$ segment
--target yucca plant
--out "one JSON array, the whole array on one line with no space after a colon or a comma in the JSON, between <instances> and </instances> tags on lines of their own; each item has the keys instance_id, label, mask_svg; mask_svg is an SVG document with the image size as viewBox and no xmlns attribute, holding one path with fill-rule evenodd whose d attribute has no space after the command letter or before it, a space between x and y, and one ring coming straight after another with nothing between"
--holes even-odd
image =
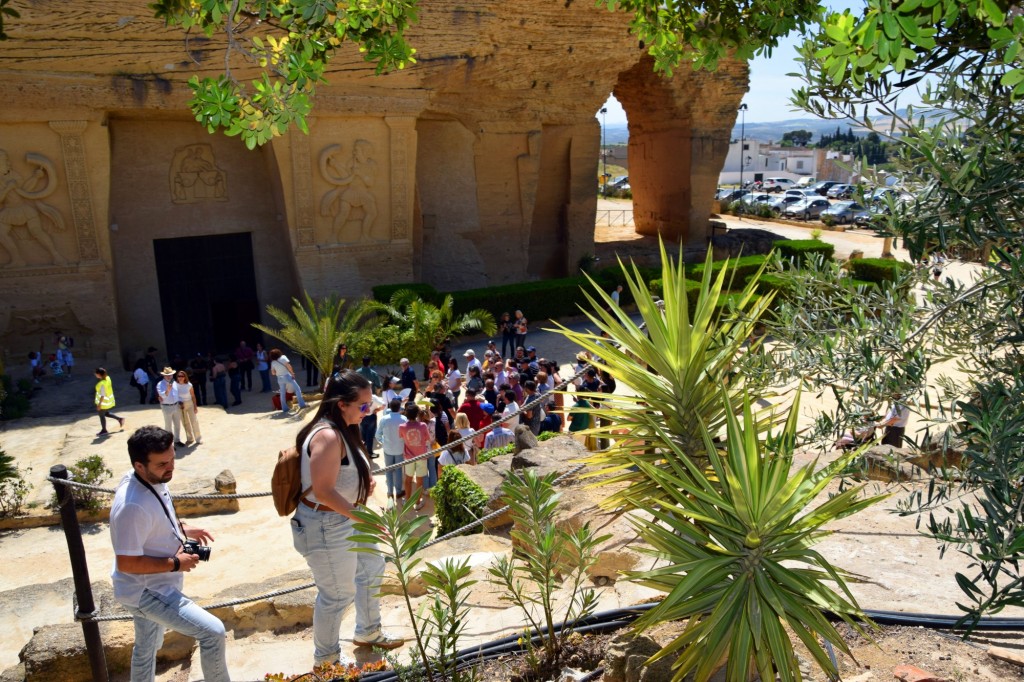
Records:
<instances>
[{"instance_id":1,"label":"yucca plant","mask_svg":"<svg viewBox=\"0 0 1024 682\"><path fill-rule=\"evenodd\" d=\"M758 296L755 289L763 266L738 293L726 295L730 279L728 267L714 274L709 250L695 305L690 305L681 254L674 262L661 244L663 307L657 305L636 266L623 267L624 279L642 319L642 325L635 322L591 279L592 290L584 292L590 309L584 311L596 331L575 332L559 324L558 328L564 336L600 359L592 364L608 372L637 396L590 394L585 396L599 402L592 412L602 424L588 431L611 441L611 448L588 457L590 475L631 484L622 492L609 497L603 504L614 508L629 504L629 499L644 500L663 496L658 481L632 467L637 460L656 467L667 466L666 458L676 455L698 460L705 459L704 431L719 432L725 425L727 404L718 397L721 384L728 379L728 394L737 395L745 385L743 375L728 378L735 362L758 321L770 304L772 295ZM666 452L659 448L661 438L668 438L674 447ZM761 429L768 427L767 415L756 423ZM661 425L660 435L656 435L651 425ZM614 343L600 334L605 331Z\"/></svg>"},{"instance_id":2,"label":"yucca plant","mask_svg":"<svg viewBox=\"0 0 1024 682\"><path fill-rule=\"evenodd\" d=\"M330 375L338 347L342 342L373 324L363 305L356 305L345 311L345 300L333 294L316 301L308 293L304 293L304 301L294 298L290 313L269 304L266 308L267 312L282 326L279 330L257 323L251 324L254 328L279 340L310 360L325 377Z\"/></svg>"},{"instance_id":3,"label":"yucca plant","mask_svg":"<svg viewBox=\"0 0 1024 682\"><path fill-rule=\"evenodd\" d=\"M849 647L823 613L831 612L863 635L871 627L846 584L853 576L835 567L811 547L829 533L827 524L866 508L886 496L860 497L861 488L848 489L812 508L813 500L858 453L850 452L816 472L816 461L790 474L799 403L798 397L781 432L764 439L747 394L742 395L741 417L736 415L728 391L721 390L716 398L722 402L726 423L725 452L718 451L707 429L703 433L709 468L696 465L680 448L665 424L650 425L666 454L667 466L657 466L641 458L634 459L639 471L666 492L662 497L631 500L646 513L630 519L650 548L648 552L665 562L653 570L629 573L628 578L666 593L664 600L634 624L640 631L666 621L688 620L685 631L649 660L676 655L674 681L692 673L698 682L708 679L727 656L726 680L747 680L752 669L764 680L801 680L789 632L799 639L830 678L838 680L838 671L818 640L825 640L852 657Z\"/></svg>"}]
</instances>

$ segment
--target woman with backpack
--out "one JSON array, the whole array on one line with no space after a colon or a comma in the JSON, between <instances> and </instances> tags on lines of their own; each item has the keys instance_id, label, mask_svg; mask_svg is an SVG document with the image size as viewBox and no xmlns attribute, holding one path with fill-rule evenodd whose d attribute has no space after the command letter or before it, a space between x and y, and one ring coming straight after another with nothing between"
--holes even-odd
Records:
<instances>
[{"instance_id":1,"label":"woman with backpack","mask_svg":"<svg viewBox=\"0 0 1024 682\"><path fill-rule=\"evenodd\" d=\"M332 376L327 382L323 399L312 420L301 429L295 441L299 456L302 495L291 522L294 547L305 559L313 575L318 592L313 615L314 664L342 661L340 650L340 628L343 611L354 601L356 610L354 645L394 650L405 642L382 632L378 591L385 563L379 554L349 551L354 547L363 546L353 540L354 509L366 504L375 486L359 427L362 418L372 406L372 389L369 380L353 370L345 370Z\"/></svg>"}]
</instances>

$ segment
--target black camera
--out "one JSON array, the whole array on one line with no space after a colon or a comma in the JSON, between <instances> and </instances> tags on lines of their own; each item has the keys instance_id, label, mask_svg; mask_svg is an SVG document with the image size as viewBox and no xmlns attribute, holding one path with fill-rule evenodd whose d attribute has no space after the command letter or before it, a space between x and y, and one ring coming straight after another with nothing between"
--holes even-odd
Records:
<instances>
[{"instance_id":1,"label":"black camera","mask_svg":"<svg viewBox=\"0 0 1024 682\"><path fill-rule=\"evenodd\" d=\"M190 540L183 541L183 551L188 554L196 555L200 561L208 561L212 550L209 546L200 545L198 541Z\"/></svg>"}]
</instances>

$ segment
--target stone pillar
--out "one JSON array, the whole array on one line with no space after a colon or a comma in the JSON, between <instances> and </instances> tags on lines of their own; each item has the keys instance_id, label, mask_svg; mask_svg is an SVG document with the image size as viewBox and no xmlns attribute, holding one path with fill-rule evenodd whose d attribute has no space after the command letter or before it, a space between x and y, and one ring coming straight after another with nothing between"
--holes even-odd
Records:
<instances>
[{"instance_id":1,"label":"stone pillar","mask_svg":"<svg viewBox=\"0 0 1024 682\"><path fill-rule=\"evenodd\" d=\"M413 190L415 186L416 154L417 141L416 120L414 116L384 117L390 131L390 159L391 241L409 240L412 236L413 212Z\"/></svg>"},{"instance_id":2,"label":"stone pillar","mask_svg":"<svg viewBox=\"0 0 1024 682\"><path fill-rule=\"evenodd\" d=\"M79 260L84 263L99 263L100 257L96 236L95 220L83 136L88 121L49 121L50 127L60 135L73 219L78 246Z\"/></svg>"},{"instance_id":3,"label":"stone pillar","mask_svg":"<svg viewBox=\"0 0 1024 682\"><path fill-rule=\"evenodd\" d=\"M708 217L712 210L712 205L724 157L728 150L729 142L727 135L695 132L690 139L690 182L688 210L689 214L688 220L689 228L686 239L686 245L705 247L710 233Z\"/></svg>"},{"instance_id":4,"label":"stone pillar","mask_svg":"<svg viewBox=\"0 0 1024 682\"><path fill-rule=\"evenodd\" d=\"M691 173L691 140L688 120L668 122L660 120L659 125L631 127L629 145L630 184L633 192L634 217L637 233L645 235L660 235L671 241L688 241L690 225L690 205L692 190L689 180Z\"/></svg>"},{"instance_id":5,"label":"stone pillar","mask_svg":"<svg viewBox=\"0 0 1024 682\"><path fill-rule=\"evenodd\" d=\"M310 136L296 131L289 136L292 174L295 226L292 245L300 249L314 248L316 241L316 233L313 182L313 175L310 148Z\"/></svg>"}]
</instances>

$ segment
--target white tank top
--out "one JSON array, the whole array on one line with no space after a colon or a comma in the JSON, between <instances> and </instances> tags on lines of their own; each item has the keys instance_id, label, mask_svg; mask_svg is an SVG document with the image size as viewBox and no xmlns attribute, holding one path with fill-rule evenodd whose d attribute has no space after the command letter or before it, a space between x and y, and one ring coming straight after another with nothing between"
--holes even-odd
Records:
<instances>
[{"instance_id":1,"label":"white tank top","mask_svg":"<svg viewBox=\"0 0 1024 682\"><path fill-rule=\"evenodd\" d=\"M347 443L341 434L337 434L345 450L346 462L341 465L335 483L335 490L346 500L355 506L359 495L359 473ZM301 485L303 491L311 487L310 460L309 448L312 438L324 428L332 428L330 424L321 421L310 433L303 443L300 464ZM315 504L319 502L312 490L304 498ZM356 456L362 457L366 461L362 451L357 451ZM365 465L369 468L369 462Z\"/></svg>"}]
</instances>

